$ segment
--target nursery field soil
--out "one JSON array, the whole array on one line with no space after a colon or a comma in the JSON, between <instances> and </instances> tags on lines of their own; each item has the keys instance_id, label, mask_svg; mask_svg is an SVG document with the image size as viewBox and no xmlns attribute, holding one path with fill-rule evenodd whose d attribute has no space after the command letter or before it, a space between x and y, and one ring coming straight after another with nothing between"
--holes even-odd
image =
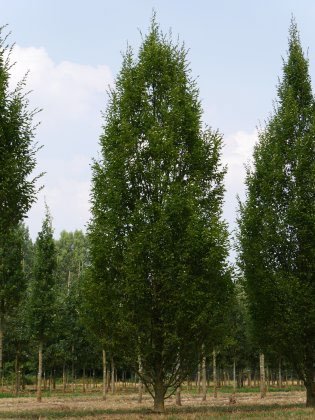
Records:
<instances>
[{"instance_id":1,"label":"nursery field soil","mask_svg":"<svg viewBox=\"0 0 315 420\"><path fill-rule=\"evenodd\" d=\"M264 418L306 418L315 419L315 410L305 407L305 391L277 392L268 393L266 397L262 399L258 393L236 393L235 400L231 403L229 394L219 392L217 399L209 392L206 401L202 401L200 395L182 392L182 406L176 406L174 397L167 400L165 406L165 414L156 414L152 412L153 400L148 394L144 394L142 403L138 404L138 396L136 392L122 392L118 391L115 395L108 394L106 401L103 401L99 392L84 394L62 394L43 397L42 402L38 403L34 395L18 397L1 397L0 402L0 418L29 419L39 419L62 418L76 419L80 418L87 419L165 419L211 419L218 418L222 419L239 418L253 418L257 419Z\"/></svg>"}]
</instances>

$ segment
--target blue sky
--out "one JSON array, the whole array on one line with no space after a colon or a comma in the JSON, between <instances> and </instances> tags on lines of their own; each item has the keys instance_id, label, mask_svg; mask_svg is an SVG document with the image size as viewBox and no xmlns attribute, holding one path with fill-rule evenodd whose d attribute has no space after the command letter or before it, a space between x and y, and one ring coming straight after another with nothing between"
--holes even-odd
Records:
<instances>
[{"instance_id":1,"label":"blue sky","mask_svg":"<svg viewBox=\"0 0 315 420\"><path fill-rule=\"evenodd\" d=\"M234 224L237 192L243 197L244 163L249 161L256 136L255 127L267 118L272 110L272 103L276 96L276 83L281 74L282 58L286 55L288 31L291 15L295 16L301 35L302 43L309 56L311 76L315 71L315 2L308 0L208 0L183 1L175 0L136 0L132 1L68 0L0 0L1 24L8 24L12 33L10 40L17 43L13 57L17 64L12 70L12 85L29 69L28 88L33 90L30 96L31 106L43 108L36 140L44 146L38 156L38 170L47 172L43 180L45 187L39 197L38 202L31 211L27 220L33 239L39 230L44 211L44 195L52 211L56 235L62 230L83 229L89 217L89 205L90 167L91 158L97 156L99 136L102 122L100 112L106 108L106 87L113 82L121 64L121 52L126 49L127 41L136 51L141 42L140 32L146 33L154 8L162 30L167 32L171 28L174 37L184 41L189 51L192 73L197 79L204 110L204 122L223 133L226 145L223 158L230 168L226 180L227 188L225 214L232 230Z\"/></svg>"}]
</instances>

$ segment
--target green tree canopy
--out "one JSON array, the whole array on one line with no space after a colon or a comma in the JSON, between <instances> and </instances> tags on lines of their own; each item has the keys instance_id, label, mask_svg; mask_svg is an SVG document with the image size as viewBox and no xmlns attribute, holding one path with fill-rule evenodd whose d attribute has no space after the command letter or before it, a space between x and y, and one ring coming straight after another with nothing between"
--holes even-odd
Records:
<instances>
[{"instance_id":1,"label":"green tree canopy","mask_svg":"<svg viewBox=\"0 0 315 420\"><path fill-rule=\"evenodd\" d=\"M137 57L128 48L114 89L110 91L109 105L105 114L104 131L100 139L102 158L93 165L92 218L89 228L91 263L87 299L94 304L95 326L109 344L114 346L123 339L125 352L133 363L141 361L141 377L154 398L156 410L163 410L164 399L196 365L202 344L215 345L220 339L222 315L230 288L230 280L226 259L228 251L226 226L221 217L224 190L223 181L225 170L221 165L220 158L222 138L218 131L202 130L201 116L202 112L196 85L190 74L186 49L162 34L154 19L152 25L141 46Z\"/></svg>"},{"instance_id":2,"label":"green tree canopy","mask_svg":"<svg viewBox=\"0 0 315 420\"><path fill-rule=\"evenodd\" d=\"M239 236L241 265L244 271L251 311L255 325L255 331L262 349L271 349L291 361L307 388L307 404L315 405L314 367L315 363L315 223L315 144L314 101L308 69L308 62L303 53L296 25L293 20L290 29L288 57L284 62L282 79L278 87L278 96L274 111L265 128L259 132L259 141L254 152L254 168L248 171L246 180L247 192L246 202L240 207Z\"/></svg>"},{"instance_id":3,"label":"green tree canopy","mask_svg":"<svg viewBox=\"0 0 315 420\"><path fill-rule=\"evenodd\" d=\"M0 280L1 284L0 303L0 378L2 369L2 345L5 323L7 315L6 309L19 305L16 299L19 295L19 284L23 277L18 274L22 264L18 259L21 253L12 254L15 247L12 243L15 239L19 223L25 218L27 212L36 199L36 181L38 177L31 177L36 165L36 153L38 149L33 141L35 132L33 122L33 118L36 111L30 111L27 97L24 91L25 79L21 80L14 89L10 90L9 83L12 64L9 58L13 47L7 44L7 36L3 35L4 27L0 27L0 34ZM7 263L14 264L9 267Z\"/></svg>"},{"instance_id":4,"label":"green tree canopy","mask_svg":"<svg viewBox=\"0 0 315 420\"><path fill-rule=\"evenodd\" d=\"M36 181L38 177L31 178L31 175L36 165L36 153L38 149L36 145L33 141L35 132L33 122L33 118L37 110L29 111L29 103L24 91L26 79L22 79L12 92L9 87L10 73L12 65L10 58L12 47L7 45L7 37L3 37L2 33L4 28L2 27L0 31L0 138L0 227L1 237L11 226L15 226L23 219L33 203L36 199Z\"/></svg>"}]
</instances>

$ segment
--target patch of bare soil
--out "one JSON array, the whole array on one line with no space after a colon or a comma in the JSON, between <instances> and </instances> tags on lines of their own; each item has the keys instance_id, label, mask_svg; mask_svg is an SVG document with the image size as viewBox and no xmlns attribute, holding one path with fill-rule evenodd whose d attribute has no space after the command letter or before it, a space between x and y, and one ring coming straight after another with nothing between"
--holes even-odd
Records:
<instances>
[{"instance_id":1,"label":"patch of bare soil","mask_svg":"<svg viewBox=\"0 0 315 420\"><path fill-rule=\"evenodd\" d=\"M43 398L42 402L38 403L35 398L30 397L12 398L0 398L0 417L3 418L7 414L11 418L27 418L29 412L30 418L46 418L55 417L80 418L103 418L101 419L113 418L137 419L144 418L160 418L165 416L157 416L152 413L153 400L148 394L144 395L142 405L137 402L138 397L136 393L132 394L124 394L108 395L106 401L101 400L101 395L97 396L92 396L84 395L73 397L55 396ZM182 392L182 406L180 410L176 412L176 416L171 418L201 418L192 416L195 408L198 413L207 411L207 408L212 411L211 407L227 407L232 407L236 409L239 406L251 406L255 407L260 406L275 405L284 407L290 405L305 403L305 392L301 391L296 391L292 392L274 392L270 393L263 399L256 393L236 393L235 400L231 399L229 394L218 393L218 397L214 398L209 392L206 402L201 400L201 396L192 395ZM173 397L166 401L166 409L169 413L175 405L175 398ZM37 413L36 417L33 416Z\"/></svg>"}]
</instances>

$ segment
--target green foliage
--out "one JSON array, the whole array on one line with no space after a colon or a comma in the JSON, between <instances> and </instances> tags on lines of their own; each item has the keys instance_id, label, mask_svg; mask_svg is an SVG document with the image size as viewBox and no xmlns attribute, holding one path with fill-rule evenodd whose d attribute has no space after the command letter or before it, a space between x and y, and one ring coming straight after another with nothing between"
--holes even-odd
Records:
<instances>
[{"instance_id":1,"label":"green foliage","mask_svg":"<svg viewBox=\"0 0 315 420\"><path fill-rule=\"evenodd\" d=\"M220 164L221 135L208 129L203 132L201 125L201 109L196 85L189 74L186 50L160 33L154 19L149 34L145 37L136 59L130 48L125 55L121 71L117 78L115 89L110 92L109 105L105 114L104 132L101 137L102 159L93 165L92 206L92 218L89 228L91 265L86 284L86 302L91 312L90 323L111 349L122 348L134 365L140 356L144 374L143 379L151 390L162 380L164 389L179 382L195 364L201 345L207 341L213 345L218 341L224 308L230 288L230 279L226 262L227 250L227 229L221 218L221 209L224 191L223 180L225 170Z\"/></svg>"},{"instance_id":2,"label":"green foliage","mask_svg":"<svg viewBox=\"0 0 315 420\"><path fill-rule=\"evenodd\" d=\"M26 291L31 279L33 264L33 244L29 234L28 228L21 224L13 233L11 237L12 241L8 243L4 250L9 258L5 272L8 276L7 281L3 281L1 290L4 296L10 296L11 300L6 297L2 299L8 306L1 309L9 316L8 321L8 337L9 341L14 343L14 346L18 347L20 341L24 341L28 339L28 332L26 326ZM10 284L11 290L5 290Z\"/></svg>"},{"instance_id":3,"label":"green foliage","mask_svg":"<svg viewBox=\"0 0 315 420\"><path fill-rule=\"evenodd\" d=\"M61 288L68 287L71 283L79 278L83 271L84 267L86 267L88 263L88 247L86 238L82 231L78 230L74 232L61 231L60 237L56 242L57 264L56 278L58 283Z\"/></svg>"},{"instance_id":4,"label":"green foliage","mask_svg":"<svg viewBox=\"0 0 315 420\"><path fill-rule=\"evenodd\" d=\"M36 199L36 182L38 177L32 178L32 173L35 168L37 147L33 142L35 132L32 120L36 111L29 111L27 97L24 91L25 83L25 78L17 84L14 90L9 90L10 73L12 65L10 58L12 47L7 44L7 36L3 36L4 27L0 27L0 34L0 328L1 332L0 359L0 377L2 373L2 337L7 316L13 313L18 305L24 288L25 278L22 268L22 261L23 257L18 229L18 225L22 222L31 206Z\"/></svg>"},{"instance_id":5,"label":"green foliage","mask_svg":"<svg viewBox=\"0 0 315 420\"><path fill-rule=\"evenodd\" d=\"M46 353L51 353L51 363L72 364L81 367L87 365L92 365L95 360L95 352L87 337L88 334L83 324L79 315L81 308L81 304L80 287L85 268L88 264L87 243L86 236L80 231L71 232L61 231L60 238L56 241L57 267L56 272L57 284L56 295L58 310L56 325L57 333L54 341Z\"/></svg>"},{"instance_id":6,"label":"green foliage","mask_svg":"<svg viewBox=\"0 0 315 420\"><path fill-rule=\"evenodd\" d=\"M35 243L33 277L30 283L28 310L28 315L32 336L39 341L46 341L52 333L53 324L56 316L55 311L55 281L56 255L51 218L47 206L46 209L46 214L42 225L42 229L39 233Z\"/></svg>"},{"instance_id":7,"label":"green foliage","mask_svg":"<svg viewBox=\"0 0 315 420\"><path fill-rule=\"evenodd\" d=\"M9 261L5 260L5 267L4 271L8 277L2 280L2 297L1 301L7 303L2 308L2 313L6 313L5 322L6 339L4 343L4 349L5 370L15 357L19 357L19 361L25 362L29 349L29 331L27 323L27 318L26 291L30 278L33 261L33 245L29 235L28 229L24 225L19 225L18 229L14 230L14 235L10 236L11 240L4 249L6 255L10 257Z\"/></svg>"},{"instance_id":8,"label":"green foliage","mask_svg":"<svg viewBox=\"0 0 315 420\"><path fill-rule=\"evenodd\" d=\"M303 54L295 22L291 21L288 57L284 63L283 78L278 87L278 98L274 112L264 128L259 134L259 142L254 151L254 168L248 171L246 180L247 192L246 202L240 206L239 233L240 261L245 277L251 312L253 316L256 336L262 349L270 349L285 357L292 362L300 376L306 381L315 363L315 276L315 143L314 102L308 70L308 61Z\"/></svg>"},{"instance_id":9,"label":"green foliage","mask_svg":"<svg viewBox=\"0 0 315 420\"><path fill-rule=\"evenodd\" d=\"M27 239L28 233L22 225L6 232L5 237L5 245L0 239L0 311L1 315L12 313L19 302L26 288L26 274L23 267L28 265L24 258L24 257L29 258L29 256L24 254L28 252L24 242L30 239Z\"/></svg>"},{"instance_id":10,"label":"green foliage","mask_svg":"<svg viewBox=\"0 0 315 420\"><path fill-rule=\"evenodd\" d=\"M241 281L237 281L234 290L234 295L227 313L226 327L228 331L225 339L224 346L220 348L220 353L222 360L222 366L226 368L227 366L232 367L234 361L235 361L236 369L242 371L247 368L250 368L251 372L255 370L257 363L258 348L253 339L252 324L248 308L245 292Z\"/></svg>"},{"instance_id":11,"label":"green foliage","mask_svg":"<svg viewBox=\"0 0 315 420\"><path fill-rule=\"evenodd\" d=\"M12 66L10 59L10 55L12 48L6 44L8 38L2 36L3 26L0 30L0 229L1 237L6 232L17 225L25 216L27 212L36 198L36 181L37 177L33 178L30 177L36 165L36 153L38 149L33 142L34 134L34 129L32 122L34 115L37 111L28 111L28 101L24 92L25 78L19 83L13 91L9 90L10 71Z\"/></svg>"}]
</instances>

